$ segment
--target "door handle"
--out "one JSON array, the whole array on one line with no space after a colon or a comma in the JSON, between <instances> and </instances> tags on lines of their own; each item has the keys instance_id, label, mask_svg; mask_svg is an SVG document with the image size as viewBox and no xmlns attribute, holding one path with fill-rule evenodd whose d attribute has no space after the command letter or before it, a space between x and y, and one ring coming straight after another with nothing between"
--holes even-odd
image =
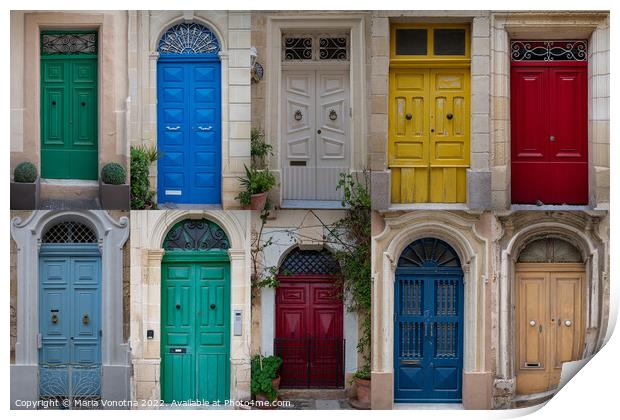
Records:
<instances>
[{"instance_id":1,"label":"door handle","mask_svg":"<svg viewBox=\"0 0 620 420\"><path fill-rule=\"evenodd\" d=\"M529 325L533 327L536 325L536 321L534 320L530 320Z\"/></svg>"},{"instance_id":2,"label":"door handle","mask_svg":"<svg viewBox=\"0 0 620 420\"><path fill-rule=\"evenodd\" d=\"M210 307L211 309L215 309L216 307L216 305L215 304L211 304Z\"/></svg>"},{"instance_id":3,"label":"door handle","mask_svg":"<svg viewBox=\"0 0 620 420\"><path fill-rule=\"evenodd\" d=\"M572 325L572 321L568 320L565 320L564 323L566 327L570 327Z\"/></svg>"},{"instance_id":4,"label":"door handle","mask_svg":"<svg viewBox=\"0 0 620 420\"><path fill-rule=\"evenodd\" d=\"M178 126L173 127L169 126L164 127L169 131L177 131L182 127Z\"/></svg>"},{"instance_id":5,"label":"door handle","mask_svg":"<svg viewBox=\"0 0 620 420\"><path fill-rule=\"evenodd\" d=\"M84 325L88 325L90 320L89 321L89 316L88 314L84 314L82 318L82 322Z\"/></svg>"},{"instance_id":6,"label":"door handle","mask_svg":"<svg viewBox=\"0 0 620 420\"><path fill-rule=\"evenodd\" d=\"M205 127L199 126L198 125L198 130L203 131L210 131L212 128L212 126Z\"/></svg>"},{"instance_id":7,"label":"door handle","mask_svg":"<svg viewBox=\"0 0 620 420\"><path fill-rule=\"evenodd\" d=\"M412 114L410 113L406 113L405 117L407 120L411 120L412 118Z\"/></svg>"},{"instance_id":8,"label":"door handle","mask_svg":"<svg viewBox=\"0 0 620 420\"><path fill-rule=\"evenodd\" d=\"M550 141L553 142L555 141L555 136L551 135L549 138Z\"/></svg>"},{"instance_id":9,"label":"door handle","mask_svg":"<svg viewBox=\"0 0 620 420\"><path fill-rule=\"evenodd\" d=\"M321 129L318 129L317 132L317 134L321 134L322 133Z\"/></svg>"},{"instance_id":10,"label":"door handle","mask_svg":"<svg viewBox=\"0 0 620 420\"><path fill-rule=\"evenodd\" d=\"M176 306L175 304L176 309L180 309L181 307L181 305L177 303Z\"/></svg>"},{"instance_id":11,"label":"door handle","mask_svg":"<svg viewBox=\"0 0 620 420\"><path fill-rule=\"evenodd\" d=\"M428 336L428 322L424 322L425 330L425 337Z\"/></svg>"},{"instance_id":12,"label":"door handle","mask_svg":"<svg viewBox=\"0 0 620 420\"><path fill-rule=\"evenodd\" d=\"M450 120L453 118L453 114L452 113L448 113L446 116L447 119Z\"/></svg>"}]
</instances>

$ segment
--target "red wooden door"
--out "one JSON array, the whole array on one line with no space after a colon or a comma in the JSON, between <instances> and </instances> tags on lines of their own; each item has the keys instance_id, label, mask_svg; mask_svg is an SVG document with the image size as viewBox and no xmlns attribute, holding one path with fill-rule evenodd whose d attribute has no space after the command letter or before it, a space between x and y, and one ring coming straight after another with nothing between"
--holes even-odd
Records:
<instances>
[{"instance_id":1,"label":"red wooden door","mask_svg":"<svg viewBox=\"0 0 620 420\"><path fill-rule=\"evenodd\" d=\"M275 353L282 357L283 363L280 372L282 387L339 387L343 385L344 344L343 339L343 306L340 289L335 285L335 277L330 275L306 275L288 276L278 275L279 286L276 290L276 328Z\"/></svg>"},{"instance_id":2,"label":"red wooden door","mask_svg":"<svg viewBox=\"0 0 620 420\"><path fill-rule=\"evenodd\" d=\"M512 204L534 204L539 201L545 204L588 204L587 119L587 62L513 62L511 69L511 161Z\"/></svg>"}]
</instances>

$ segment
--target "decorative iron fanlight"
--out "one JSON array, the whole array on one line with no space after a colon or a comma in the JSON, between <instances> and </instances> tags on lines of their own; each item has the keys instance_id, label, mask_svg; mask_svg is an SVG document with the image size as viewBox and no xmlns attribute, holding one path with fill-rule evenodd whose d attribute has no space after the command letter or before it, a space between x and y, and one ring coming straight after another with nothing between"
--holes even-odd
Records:
<instances>
[{"instance_id":1,"label":"decorative iron fanlight","mask_svg":"<svg viewBox=\"0 0 620 420\"><path fill-rule=\"evenodd\" d=\"M173 226L166 236L163 246L164 250L192 250L207 251L213 249L230 249L230 242L222 228L216 224L206 219L195 220L191 219L179 222Z\"/></svg>"},{"instance_id":2,"label":"decorative iron fanlight","mask_svg":"<svg viewBox=\"0 0 620 420\"><path fill-rule=\"evenodd\" d=\"M203 25L195 23L181 23L170 28L163 34L159 42L158 51L161 54L202 54L217 55L220 50L219 42L216 36L210 29Z\"/></svg>"},{"instance_id":3,"label":"decorative iron fanlight","mask_svg":"<svg viewBox=\"0 0 620 420\"><path fill-rule=\"evenodd\" d=\"M340 270L339 265L332 253L325 249L319 250L304 250L297 248L289 253L281 265L278 273L282 275L307 274L337 274Z\"/></svg>"},{"instance_id":4,"label":"decorative iron fanlight","mask_svg":"<svg viewBox=\"0 0 620 420\"><path fill-rule=\"evenodd\" d=\"M586 40L563 41L559 40L529 41L525 40L515 40L511 42L511 60L516 62L523 61L587 61L588 51L588 45Z\"/></svg>"}]
</instances>

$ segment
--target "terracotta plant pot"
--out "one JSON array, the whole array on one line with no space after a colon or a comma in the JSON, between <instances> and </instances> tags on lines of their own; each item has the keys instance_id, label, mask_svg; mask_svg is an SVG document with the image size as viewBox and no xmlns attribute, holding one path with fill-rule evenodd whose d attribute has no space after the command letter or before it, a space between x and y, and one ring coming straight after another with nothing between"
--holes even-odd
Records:
<instances>
[{"instance_id":1,"label":"terracotta plant pot","mask_svg":"<svg viewBox=\"0 0 620 420\"><path fill-rule=\"evenodd\" d=\"M281 379L282 378L278 375L277 377L272 379L272 386L275 390L279 390L280 383Z\"/></svg>"},{"instance_id":2,"label":"terracotta plant pot","mask_svg":"<svg viewBox=\"0 0 620 420\"><path fill-rule=\"evenodd\" d=\"M251 210L257 210L262 211L264 208L266 204L267 196L268 192L264 192L262 193L256 194L252 194L251 197L251 204L250 206Z\"/></svg>"},{"instance_id":3,"label":"terracotta plant pot","mask_svg":"<svg viewBox=\"0 0 620 420\"><path fill-rule=\"evenodd\" d=\"M358 409L369 409L371 405L371 379L362 379L355 377L354 379L356 386L356 390L357 394L355 400L350 401L351 405Z\"/></svg>"}]
</instances>

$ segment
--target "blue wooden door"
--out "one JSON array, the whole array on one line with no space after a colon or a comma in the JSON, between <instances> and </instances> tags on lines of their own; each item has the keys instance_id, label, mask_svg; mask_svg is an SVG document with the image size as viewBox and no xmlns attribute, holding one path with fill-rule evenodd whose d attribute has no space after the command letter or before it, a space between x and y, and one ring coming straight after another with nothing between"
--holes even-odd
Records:
<instances>
[{"instance_id":1,"label":"blue wooden door","mask_svg":"<svg viewBox=\"0 0 620 420\"><path fill-rule=\"evenodd\" d=\"M408 246L400 256L396 273L394 331L394 373L395 383L394 394L395 402L460 402L462 397L463 325L463 276L458 257L452 248L445 242L432 238L425 238L417 241Z\"/></svg>"},{"instance_id":2,"label":"blue wooden door","mask_svg":"<svg viewBox=\"0 0 620 420\"><path fill-rule=\"evenodd\" d=\"M42 245L39 265L39 324L40 340L39 347L40 397L73 398L96 397L100 395L101 383L101 321L100 312L101 290L101 264L97 244L63 245Z\"/></svg>"},{"instance_id":3,"label":"blue wooden door","mask_svg":"<svg viewBox=\"0 0 620 420\"><path fill-rule=\"evenodd\" d=\"M158 203L221 204L221 97L220 62L215 60L195 61L188 59L169 58L158 61L158 150L163 154L158 163Z\"/></svg>"}]
</instances>

